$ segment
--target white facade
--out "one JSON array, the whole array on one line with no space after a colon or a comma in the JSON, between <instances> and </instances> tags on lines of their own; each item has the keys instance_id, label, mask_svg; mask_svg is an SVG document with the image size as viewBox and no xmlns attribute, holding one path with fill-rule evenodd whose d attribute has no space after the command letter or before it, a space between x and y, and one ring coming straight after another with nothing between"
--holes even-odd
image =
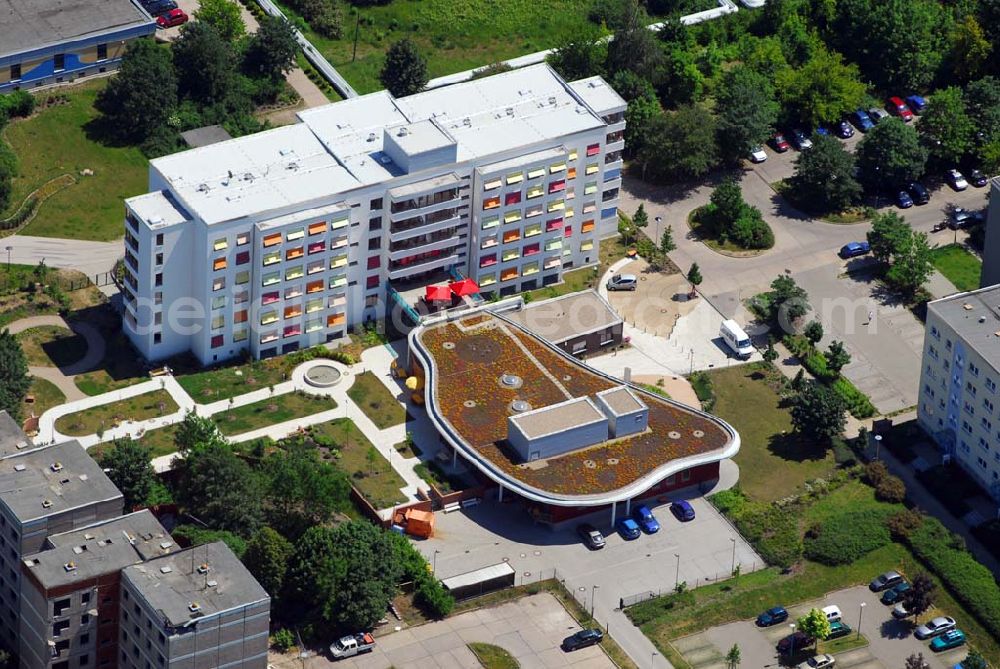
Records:
<instances>
[{"instance_id":1,"label":"white facade","mask_svg":"<svg viewBox=\"0 0 1000 669\"><path fill-rule=\"evenodd\" d=\"M385 317L389 293L398 286L440 282L445 272L475 279L484 292L514 293L561 281L562 271L598 263L598 239L616 233L625 103L601 78L567 84L544 64L398 99L381 92L299 113L301 123L153 160L150 169L150 193L126 201L126 262L124 331L144 356L155 361L190 350L206 365L244 354L265 357L341 338L349 327Z\"/></svg>"},{"instance_id":2,"label":"white facade","mask_svg":"<svg viewBox=\"0 0 1000 669\"><path fill-rule=\"evenodd\" d=\"M966 470L995 499L1000 500L1000 375L1000 285L958 294L929 303L926 322L921 387L918 403L918 419L921 425L934 439L941 450Z\"/></svg>"}]
</instances>

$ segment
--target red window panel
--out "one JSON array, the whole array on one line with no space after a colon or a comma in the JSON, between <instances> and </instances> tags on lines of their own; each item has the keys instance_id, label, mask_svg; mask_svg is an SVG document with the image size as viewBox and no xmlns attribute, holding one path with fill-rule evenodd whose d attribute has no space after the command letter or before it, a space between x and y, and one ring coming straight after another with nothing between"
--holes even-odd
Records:
<instances>
[{"instance_id":1,"label":"red window panel","mask_svg":"<svg viewBox=\"0 0 1000 669\"><path fill-rule=\"evenodd\" d=\"M374 276L369 276L366 281L366 288L368 289L377 288L380 284L380 277L376 275Z\"/></svg>"},{"instance_id":2,"label":"red window panel","mask_svg":"<svg viewBox=\"0 0 1000 669\"><path fill-rule=\"evenodd\" d=\"M236 256L236 264L238 265L247 264L250 260L250 255L249 251L244 251L242 252L238 252Z\"/></svg>"},{"instance_id":3,"label":"red window panel","mask_svg":"<svg viewBox=\"0 0 1000 669\"><path fill-rule=\"evenodd\" d=\"M521 202L521 195L520 191L516 192L508 193L505 196L505 206L516 204Z\"/></svg>"},{"instance_id":4,"label":"red window panel","mask_svg":"<svg viewBox=\"0 0 1000 669\"><path fill-rule=\"evenodd\" d=\"M309 244L308 249L308 253L311 254L323 252L325 248L325 245L323 241L315 242Z\"/></svg>"},{"instance_id":5,"label":"red window panel","mask_svg":"<svg viewBox=\"0 0 1000 669\"><path fill-rule=\"evenodd\" d=\"M551 232L559 230L563 223L563 218L558 218L547 221L546 226L546 232Z\"/></svg>"},{"instance_id":6,"label":"red window panel","mask_svg":"<svg viewBox=\"0 0 1000 669\"><path fill-rule=\"evenodd\" d=\"M289 326L284 328L283 332L283 336L286 337L296 336L300 335L302 331L299 325Z\"/></svg>"},{"instance_id":7,"label":"red window panel","mask_svg":"<svg viewBox=\"0 0 1000 669\"><path fill-rule=\"evenodd\" d=\"M568 238L572 237L573 232L572 231L572 227L570 224L569 226L565 226L564 231L564 238Z\"/></svg>"},{"instance_id":8,"label":"red window panel","mask_svg":"<svg viewBox=\"0 0 1000 669\"><path fill-rule=\"evenodd\" d=\"M588 157L597 155L600 151L600 144L592 144L587 147L586 154Z\"/></svg>"},{"instance_id":9,"label":"red window panel","mask_svg":"<svg viewBox=\"0 0 1000 669\"><path fill-rule=\"evenodd\" d=\"M565 189L565 180L557 180L559 181L554 181L549 184L549 189L548 191L550 194L562 191Z\"/></svg>"},{"instance_id":10,"label":"red window panel","mask_svg":"<svg viewBox=\"0 0 1000 669\"><path fill-rule=\"evenodd\" d=\"M367 269L375 269L380 267L381 256L370 256L367 261Z\"/></svg>"},{"instance_id":11,"label":"red window panel","mask_svg":"<svg viewBox=\"0 0 1000 669\"><path fill-rule=\"evenodd\" d=\"M481 259L480 264L480 268L495 265L497 261L497 257L495 253L484 256Z\"/></svg>"},{"instance_id":12,"label":"red window panel","mask_svg":"<svg viewBox=\"0 0 1000 669\"><path fill-rule=\"evenodd\" d=\"M218 348L224 345L224 335L216 335L211 338L211 348Z\"/></svg>"},{"instance_id":13,"label":"red window panel","mask_svg":"<svg viewBox=\"0 0 1000 669\"><path fill-rule=\"evenodd\" d=\"M527 256L536 254L540 252L540 246L539 242L534 244L526 245L523 250L523 255Z\"/></svg>"},{"instance_id":14,"label":"red window panel","mask_svg":"<svg viewBox=\"0 0 1000 669\"><path fill-rule=\"evenodd\" d=\"M273 292L265 293L262 296L262 305L270 304L279 301L279 294L278 290Z\"/></svg>"}]
</instances>

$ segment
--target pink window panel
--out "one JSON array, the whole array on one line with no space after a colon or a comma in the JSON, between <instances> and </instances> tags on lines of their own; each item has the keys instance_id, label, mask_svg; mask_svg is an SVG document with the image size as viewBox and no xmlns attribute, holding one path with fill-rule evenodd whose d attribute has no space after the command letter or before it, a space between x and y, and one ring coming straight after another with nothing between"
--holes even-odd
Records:
<instances>
[{"instance_id":1,"label":"pink window panel","mask_svg":"<svg viewBox=\"0 0 1000 669\"><path fill-rule=\"evenodd\" d=\"M367 269L375 269L380 267L380 263L381 257L379 256L370 256L367 261Z\"/></svg>"},{"instance_id":2,"label":"pink window panel","mask_svg":"<svg viewBox=\"0 0 1000 669\"><path fill-rule=\"evenodd\" d=\"M308 245L308 254L312 254L322 252L326 249L323 241L318 242L313 242Z\"/></svg>"},{"instance_id":3,"label":"pink window panel","mask_svg":"<svg viewBox=\"0 0 1000 669\"><path fill-rule=\"evenodd\" d=\"M597 155L600 151L600 144L592 144L587 147L586 154L589 157Z\"/></svg>"},{"instance_id":4,"label":"pink window panel","mask_svg":"<svg viewBox=\"0 0 1000 669\"><path fill-rule=\"evenodd\" d=\"M521 202L521 194L520 191L506 194L505 199L505 206L507 206Z\"/></svg>"},{"instance_id":5,"label":"pink window panel","mask_svg":"<svg viewBox=\"0 0 1000 669\"><path fill-rule=\"evenodd\" d=\"M216 348L220 347L224 345L224 335L216 335L211 338L211 347Z\"/></svg>"},{"instance_id":6,"label":"pink window panel","mask_svg":"<svg viewBox=\"0 0 1000 669\"><path fill-rule=\"evenodd\" d=\"M480 267L486 267L490 266L495 265L497 261L496 258L496 254L490 254L482 258L480 263Z\"/></svg>"},{"instance_id":7,"label":"pink window panel","mask_svg":"<svg viewBox=\"0 0 1000 669\"><path fill-rule=\"evenodd\" d=\"M540 244L536 243L525 246L523 250L523 255L528 256L536 254L540 252Z\"/></svg>"},{"instance_id":8,"label":"pink window panel","mask_svg":"<svg viewBox=\"0 0 1000 669\"><path fill-rule=\"evenodd\" d=\"M279 301L279 291L264 293L262 296L262 305L270 304Z\"/></svg>"},{"instance_id":9,"label":"pink window panel","mask_svg":"<svg viewBox=\"0 0 1000 669\"><path fill-rule=\"evenodd\" d=\"M572 237L572 226L566 226L564 229L564 237L567 238Z\"/></svg>"},{"instance_id":10,"label":"pink window panel","mask_svg":"<svg viewBox=\"0 0 1000 669\"><path fill-rule=\"evenodd\" d=\"M550 194L562 191L565 189L565 180L559 180L553 182L549 184L549 189L548 191Z\"/></svg>"},{"instance_id":11,"label":"pink window panel","mask_svg":"<svg viewBox=\"0 0 1000 669\"><path fill-rule=\"evenodd\" d=\"M296 325L294 326L289 326L284 328L283 332L283 336L286 337L297 336L301 334L301 326Z\"/></svg>"},{"instance_id":12,"label":"pink window panel","mask_svg":"<svg viewBox=\"0 0 1000 669\"><path fill-rule=\"evenodd\" d=\"M546 224L546 232L551 232L559 230L563 222L562 217L557 219L549 220Z\"/></svg>"}]
</instances>

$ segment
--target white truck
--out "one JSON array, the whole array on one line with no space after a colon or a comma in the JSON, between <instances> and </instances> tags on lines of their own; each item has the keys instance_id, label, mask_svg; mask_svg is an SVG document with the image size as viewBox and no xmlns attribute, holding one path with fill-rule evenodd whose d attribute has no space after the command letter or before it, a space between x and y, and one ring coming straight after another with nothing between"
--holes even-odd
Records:
<instances>
[{"instance_id":1,"label":"white truck","mask_svg":"<svg viewBox=\"0 0 1000 669\"><path fill-rule=\"evenodd\" d=\"M373 651L376 642L370 633L357 633L357 634L345 636L331 644L329 651L334 661Z\"/></svg>"},{"instance_id":2,"label":"white truck","mask_svg":"<svg viewBox=\"0 0 1000 669\"><path fill-rule=\"evenodd\" d=\"M728 319L723 321L720 327L720 336L726 344L734 353L738 358L746 360L752 355L755 350L749 337L735 320Z\"/></svg>"}]
</instances>

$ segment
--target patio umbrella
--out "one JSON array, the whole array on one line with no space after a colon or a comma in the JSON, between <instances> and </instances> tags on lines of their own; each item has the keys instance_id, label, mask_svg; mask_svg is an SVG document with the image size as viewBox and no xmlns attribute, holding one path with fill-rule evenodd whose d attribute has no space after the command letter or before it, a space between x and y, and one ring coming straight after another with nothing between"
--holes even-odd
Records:
<instances>
[{"instance_id":1,"label":"patio umbrella","mask_svg":"<svg viewBox=\"0 0 1000 669\"><path fill-rule=\"evenodd\" d=\"M412 390L416 390L419 385L419 380L416 376L411 376L405 380L405 384L408 389Z\"/></svg>"},{"instance_id":2,"label":"patio umbrella","mask_svg":"<svg viewBox=\"0 0 1000 669\"><path fill-rule=\"evenodd\" d=\"M463 279L463 280L451 283L450 288L455 295L460 297L478 293L480 289L477 283L470 279Z\"/></svg>"},{"instance_id":3,"label":"patio umbrella","mask_svg":"<svg viewBox=\"0 0 1000 669\"><path fill-rule=\"evenodd\" d=\"M451 299L451 291L448 286L438 285L431 285L426 287L425 300L429 302L434 301L447 301Z\"/></svg>"}]
</instances>

